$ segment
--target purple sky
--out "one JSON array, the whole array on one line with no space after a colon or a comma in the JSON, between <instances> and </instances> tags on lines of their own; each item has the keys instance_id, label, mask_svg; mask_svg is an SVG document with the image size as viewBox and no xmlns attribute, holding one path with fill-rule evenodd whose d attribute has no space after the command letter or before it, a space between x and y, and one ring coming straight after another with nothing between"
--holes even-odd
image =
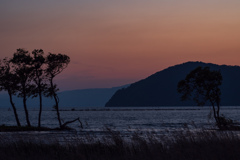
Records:
<instances>
[{"instance_id":1,"label":"purple sky","mask_svg":"<svg viewBox=\"0 0 240 160\"><path fill-rule=\"evenodd\" d=\"M30 51L34 49L42 48L45 52L62 53L69 55L71 59L69 67L57 78L57 82L62 90L67 90L87 88L113 87L135 82L167 67L173 65L188 61L201 61L221 64L236 65L240 64L240 0L180 0L123 0L119 1L107 0L71 0L67 1L59 0L43 0L39 1L21 0L0 0L0 37L1 51L0 58L11 57L17 48L24 48Z\"/></svg>"}]
</instances>

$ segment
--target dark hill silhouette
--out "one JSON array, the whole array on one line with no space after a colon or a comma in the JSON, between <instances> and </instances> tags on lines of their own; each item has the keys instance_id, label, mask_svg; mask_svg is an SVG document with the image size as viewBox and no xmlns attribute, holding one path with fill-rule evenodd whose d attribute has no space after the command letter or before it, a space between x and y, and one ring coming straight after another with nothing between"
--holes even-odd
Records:
<instances>
[{"instance_id":1,"label":"dark hill silhouette","mask_svg":"<svg viewBox=\"0 0 240 160\"><path fill-rule=\"evenodd\" d=\"M206 67L204 66L209 66L211 70L220 70L223 77L223 81L221 87L222 94L221 97L221 105L226 106L236 106L240 105L240 67L238 66L217 65L215 64L199 62L189 62L173 66L156 73L144 79L130 85L129 87L118 90L106 104L105 106L167 106L189 106L196 105L196 103L190 100L188 101L181 101L180 95L177 91L177 85L179 81L185 78L188 73L194 69L199 66Z\"/></svg>"},{"instance_id":2,"label":"dark hill silhouette","mask_svg":"<svg viewBox=\"0 0 240 160\"><path fill-rule=\"evenodd\" d=\"M87 89L73 90L60 92L59 94L60 104L59 102L60 108L60 109L70 107L103 107L106 103L117 90L124 87L126 87L129 85L125 85L125 86L109 88L105 88ZM0 108L11 108L11 106L9 102L9 96L5 93L1 93L0 96ZM29 98L27 101L27 103L29 107L29 109L38 109L39 103L38 97L33 99ZM51 109L54 104L54 100L49 98L44 97L43 100L43 109ZM15 96L13 98L14 103L15 103L17 108L23 108L22 103L22 99Z\"/></svg>"}]
</instances>

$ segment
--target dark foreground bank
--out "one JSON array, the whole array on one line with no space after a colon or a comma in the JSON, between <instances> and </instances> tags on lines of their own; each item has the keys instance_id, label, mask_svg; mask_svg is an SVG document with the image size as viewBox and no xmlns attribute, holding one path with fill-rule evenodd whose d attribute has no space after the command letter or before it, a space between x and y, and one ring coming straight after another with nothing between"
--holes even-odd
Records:
<instances>
[{"instance_id":1,"label":"dark foreground bank","mask_svg":"<svg viewBox=\"0 0 240 160\"><path fill-rule=\"evenodd\" d=\"M240 140L238 131L221 131L211 130L191 131L187 129L180 132L168 133L172 135L160 135L155 133L154 131L141 133L141 131L134 132L128 137L123 137L121 133L110 129L106 129L106 135L101 137L97 137L92 134L87 133L83 136L79 137L72 137L72 141L68 141L63 144L50 138L48 143L47 139L30 138L31 140L24 139L12 140L6 141L3 135L0 135L0 159L9 160L7 159L38 160L49 159L88 160L176 160L183 159L187 160L198 159L216 159L220 160L231 159L231 160L240 159Z\"/></svg>"}]
</instances>

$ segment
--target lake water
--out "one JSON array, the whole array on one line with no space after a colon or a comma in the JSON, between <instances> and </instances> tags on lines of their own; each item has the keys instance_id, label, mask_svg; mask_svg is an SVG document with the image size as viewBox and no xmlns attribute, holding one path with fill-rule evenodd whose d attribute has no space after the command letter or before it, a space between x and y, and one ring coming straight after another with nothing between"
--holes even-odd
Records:
<instances>
[{"instance_id":1,"label":"lake water","mask_svg":"<svg viewBox=\"0 0 240 160\"><path fill-rule=\"evenodd\" d=\"M126 131L138 129L143 130L152 130L159 131L170 130L174 130L182 128L188 126L189 128L193 127L193 121L197 128L210 128L214 126L214 120L207 117L210 111L210 107L152 107L112 108L75 108L75 111L60 111L61 117L64 121L72 120L80 116L80 119L83 124L83 129L80 128L80 124L77 122L68 125L78 131L101 131L105 127L115 128L117 130L122 131ZM42 126L51 127L58 127L58 122L56 116L56 112L51 110L44 110L42 113ZM14 118L13 111L9 111L6 109L0 109L0 125L4 124L7 125L17 125ZM240 107L221 107L220 113L234 120L240 121ZM30 120L33 126L37 126L38 114L38 110L29 110ZM25 121L24 110L18 110L19 118L23 125L26 125Z\"/></svg>"}]
</instances>

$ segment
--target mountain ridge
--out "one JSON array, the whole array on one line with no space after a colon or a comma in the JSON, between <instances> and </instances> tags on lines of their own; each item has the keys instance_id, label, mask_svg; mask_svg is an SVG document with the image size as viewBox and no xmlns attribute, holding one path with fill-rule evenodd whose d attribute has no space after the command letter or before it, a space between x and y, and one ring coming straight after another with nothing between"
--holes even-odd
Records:
<instances>
[{"instance_id":1,"label":"mountain ridge","mask_svg":"<svg viewBox=\"0 0 240 160\"><path fill-rule=\"evenodd\" d=\"M105 104L118 89L123 88L128 86L129 85L124 85L124 86L108 88L98 88L80 89L63 91L58 93L59 99L60 100L59 104L60 108L86 107L104 107ZM7 93L4 93L0 94L0 108L11 108L9 97ZM39 106L39 101L38 97L34 98L28 98L27 101L27 105L29 109L34 108L38 108ZM53 107L55 103L53 99L49 98L43 97L43 107L46 108L51 108ZM13 96L13 101L15 104L17 108L23 108L22 101L22 99L15 96Z\"/></svg>"},{"instance_id":2,"label":"mountain ridge","mask_svg":"<svg viewBox=\"0 0 240 160\"><path fill-rule=\"evenodd\" d=\"M177 91L177 85L179 81L185 78L188 73L197 67L200 66L204 67L209 66L211 70L220 70L222 74L223 78L223 83L221 87L222 93L222 98L221 105L232 106L236 106L240 105L240 100L238 100L240 97L240 66L220 65L210 63L206 63L198 61L191 61L180 64L174 65L153 74L146 78L132 84L128 87L117 91L106 104L105 106L109 107L132 106L192 106L197 104L193 101L180 101L180 95Z\"/></svg>"}]
</instances>

